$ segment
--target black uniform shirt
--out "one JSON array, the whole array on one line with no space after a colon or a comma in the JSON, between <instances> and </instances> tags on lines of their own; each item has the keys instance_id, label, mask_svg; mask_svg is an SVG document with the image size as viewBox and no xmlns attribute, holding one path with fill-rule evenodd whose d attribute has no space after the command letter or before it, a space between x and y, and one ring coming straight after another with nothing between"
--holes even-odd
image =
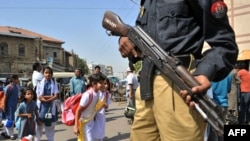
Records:
<instances>
[{"instance_id":1,"label":"black uniform shirt","mask_svg":"<svg viewBox=\"0 0 250 141\"><path fill-rule=\"evenodd\" d=\"M198 65L193 75L198 75L202 74L206 76L211 80L215 81L224 78L232 69L237 58L238 53L238 49L237 45L235 41L235 37L234 32L229 24L227 14L222 18L215 18L211 13L210 9L215 0L145 0L144 6L144 11L138 15L137 19L136 24L142 27L164 50L171 52L176 55L185 54L193 54L197 60L202 58L202 60ZM201 53L204 41L206 41L211 47L204 57Z\"/></svg>"}]
</instances>

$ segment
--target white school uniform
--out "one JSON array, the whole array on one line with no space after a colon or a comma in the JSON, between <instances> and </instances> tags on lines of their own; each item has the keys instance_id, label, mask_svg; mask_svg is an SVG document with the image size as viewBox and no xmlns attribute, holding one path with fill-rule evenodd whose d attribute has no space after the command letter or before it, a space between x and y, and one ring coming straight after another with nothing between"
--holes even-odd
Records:
<instances>
[{"instance_id":1,"label":"white school uniform","mask_svg":"<svg viewBox=\"0 0 250 141\"><path fill-rule=\"evenodd\" d=\"M45 123L43 123L39 126L37 126L37 130L36 134L35 141L40 141L41 138L43 134L43 130L45 129L45 134L47 138L48 141L54 141L55 128L56 122L52 122L52 125L48 127L43 124ZM43 78L41 82L37 85L36 94L37 92L37 97L42 96L44 92L44 90L45 78ZM56 83L52 80L51 81L51 94L56 94L60 93L58 91L58 87ZM56 101L55 99L52 103L51 110L52 115L56 115L57 114L56 111ZM38 98L37 100L37 104L38 108L40 108L41 102Z\"/></svg>"},{"instance_id":2,"label":"white school uniform","mask_svg":"<svg viewBox=\"0 0 250 141\"><path fill-rule=\"evenodd\" d=\"M95 92L91 89L89 90L88 90L83 94L81 99L80 102L80 106L84 107L88 104L90 96L88 96L92 93L93 94L93 98L91 103L89 105L81 114L81 120L83 120L89 117L93 114L95 113L95 107L98 101L99 97L99 92ZM90 121L86 123L84 127L85 141L95 141L93 140L92 131L94 127L94 121L92 118Z\"/></svg>"},{"instance_id":3,"label":"white school uniform","mask_svg":"<svg viewBox=\"0 0 250 141\"><path fill-rule=\"evenodd\" d=\"M106 128L105 126L106 122L105 109L104 107L97 112L95 117L94 120L94 124L93 135L94 141L102 141L105 136L105 128ZM106 104L109 105L111 101L110 100L109 92L107 91L103 92L101 92L99 98L101 100L103 100L106 96Z\"/></svg>"}]
</instances>

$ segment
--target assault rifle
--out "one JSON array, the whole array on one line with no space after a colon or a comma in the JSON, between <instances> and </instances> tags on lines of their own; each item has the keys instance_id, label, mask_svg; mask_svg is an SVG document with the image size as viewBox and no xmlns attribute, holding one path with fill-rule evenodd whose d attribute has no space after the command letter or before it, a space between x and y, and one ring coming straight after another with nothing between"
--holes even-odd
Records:
<instances>
[{"instance_id":1,"label":"assault rifle","mask_svg":"<svg viewBox=\"0 0 250 141\"><path fill-rule=\"evenodd\" d=\"M195 103L195 108L201 115L212 127L219 135L224 135L224 123L222 119L218 115L216 111L218 108L217 104L205 94L194 94L191 89L195 86L199 85L198 81L191 75L181 63L179 59L170 53L168 53L161 48L148 34L143 31L143 29L139 26L132 27L128 25L123 23L119 16L114 13L110 11L106 11L103 18L102 26L109 31L108 34L109 36L113 35L118 36L127 36L132 42L140 51L143 57L146 57L150 59L161 73L169 78L178 86L180 90L187 90L192 99Z\"/></svg>"}]
</instances>

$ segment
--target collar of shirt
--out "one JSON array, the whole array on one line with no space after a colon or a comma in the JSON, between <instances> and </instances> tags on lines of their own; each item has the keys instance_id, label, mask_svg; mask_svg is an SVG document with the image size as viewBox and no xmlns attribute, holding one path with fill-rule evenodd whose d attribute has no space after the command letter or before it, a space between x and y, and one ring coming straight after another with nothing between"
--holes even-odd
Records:
<instances>
[{"instance_id":1,"label":"collar of shirt","mask_svg":"<svg viewBox=\"0 0 250 141\"><path fill-rule=\"evenodd\" d=\"M82 77L80 76L75 76L76 79L82 79Z\"/></svg>"},{"instance_id":2,"label":"collar of shirt","mask_svg":"<svg viewBox=\"0 0 250 141\"><path fill-rule=\"evenodd\" d=\"M51 80L45 80L46 85L47 83L50 84L51 82Z\"/></svg>"}]
</instances>

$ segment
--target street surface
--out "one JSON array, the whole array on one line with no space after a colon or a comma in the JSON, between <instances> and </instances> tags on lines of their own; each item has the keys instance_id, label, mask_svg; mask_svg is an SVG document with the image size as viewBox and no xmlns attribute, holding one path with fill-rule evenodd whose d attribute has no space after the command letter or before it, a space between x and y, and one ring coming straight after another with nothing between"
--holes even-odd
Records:
<instances>
[{"instance_id":1,"label":"street surface","mask_svg":"<svg viewBox=\"0 0 250 141\"><path fill-rule=\"evenodd\" d=\"M130 129L131 125L128 125L127 118L125 118L123 114L124 110L125 105L126 107L126 102L113 102L110 104L108 112L106 112L106 134L104 140L105 141L129 141L130 131ZM75 141L77 140L76 137L73 132L73 126L68 126L64 125L61 123L61 119L58 120L55 130L55 141ZM13 140L2 138L4 137L0 136L0 141L11 141ZM46 138L44 134L41 141L46 141ZM15 134L17 137L17 132L15 129Z\"/></svg>"}]
</instances>

